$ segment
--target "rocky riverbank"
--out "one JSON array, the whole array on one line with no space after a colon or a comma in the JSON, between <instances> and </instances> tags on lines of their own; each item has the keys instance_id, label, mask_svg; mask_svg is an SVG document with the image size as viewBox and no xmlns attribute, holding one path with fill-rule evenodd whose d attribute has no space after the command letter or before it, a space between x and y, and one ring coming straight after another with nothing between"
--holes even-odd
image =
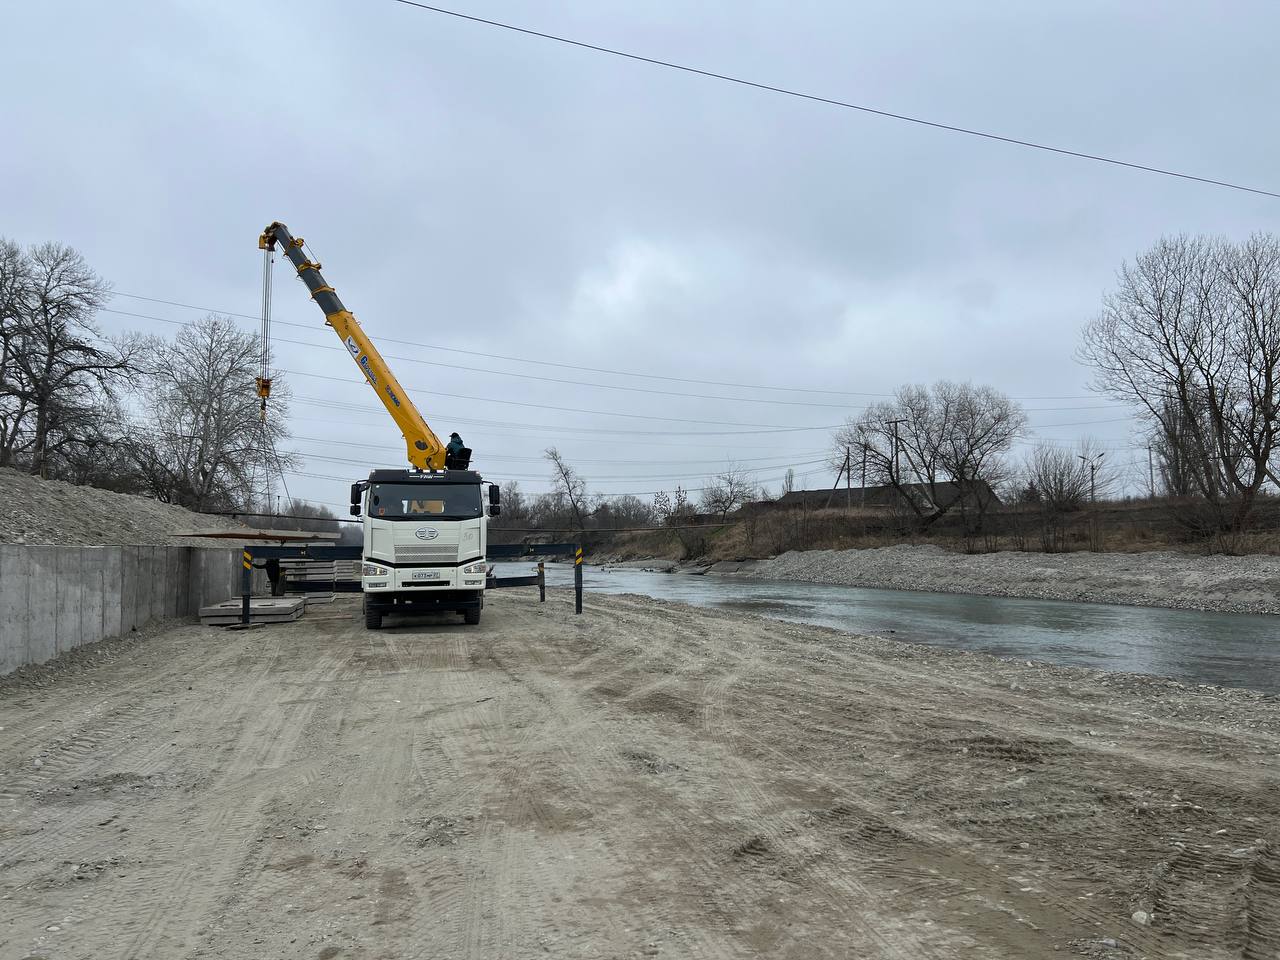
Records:
<instances>
[{"instance_id":1,"label":"rocky riverbank","mask_svg":"<svg viewBox=\"0 0 1280 960\"><path fill-rule=\"evenodd\" d=\"M1010 552L971 555L956 553L935 546L897 545L880 549L793 551L768 560L737 564L716 564L711 572L773 580L792 580L880 588L1155 606L1227 612L1280 613L1280 557L1257 555L1239 557L1190 555L1173 553L1081 553L1053 554Z\"/></svg>"}]
</instances>

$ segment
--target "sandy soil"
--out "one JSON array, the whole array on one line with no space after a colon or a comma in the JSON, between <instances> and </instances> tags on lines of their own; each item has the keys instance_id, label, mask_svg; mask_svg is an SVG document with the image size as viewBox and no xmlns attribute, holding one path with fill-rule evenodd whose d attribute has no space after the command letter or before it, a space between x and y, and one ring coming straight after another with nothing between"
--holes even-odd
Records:
<instances>
[{"instance_id":1,"label":"sandy soil","mask_svg":"<svg viewBox=\"0 0 1280 960\"><path fill-rule=\"evenodd\" d=\"M1013 552L967 555L928 545L900 545L874 549L795 551L757 562L716 564L712 570L770 579L795 580L881 588L1144 605L1233 612L1280 613L1280 557L1268 555L1232 556L1200 556L1167 552L1050 554Z\"/></svg>"},{"instance_id":2,"label":"sandy soil","mask_svg":"<svg viewBox=\"0 0 1280 960\"><path fill-rule=\"evenodd\" d=\"M236 634L186 625L95 648L0 683L0 958L521 958L530 957L1033 958L1274 958L1280 950L1280 779L1277 767L1280 701L1245 692L1185 688L1169 681L1018 664L634 598L591 598L579 619L561 595L543 607L516 593L494 597L480 628L441 621L366 633L350 600L295 624Z\"/></svg>"},{"instance_id":3,"label":"sandy soil","mask_svg":"<svg viewBox=\"0 0 1280 960\"><path fill-rule=\"evenodd\" d=\"M129 495L57 481L44 480L10 468L0 468L0 543L95 545L226 545L217 540L173 537L173 532L217 528L238 528L244 525L222 518L194 513L183 508L144 497Z\"/></svg>"}]
</instances>

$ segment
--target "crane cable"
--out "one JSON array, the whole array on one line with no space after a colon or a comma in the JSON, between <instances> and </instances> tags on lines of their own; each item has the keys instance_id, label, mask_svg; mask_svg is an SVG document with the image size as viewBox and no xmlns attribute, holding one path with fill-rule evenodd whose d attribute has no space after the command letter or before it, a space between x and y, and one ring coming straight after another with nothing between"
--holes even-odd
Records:
<instances>
[{"instance_id":1,"label":"crane cable","mask_svg":"<svg viewBox=\"0 0 1280 960\"><path fill-rule=\"evenodd\" d=\"M256 383L257 393L260 399L260 419L264 424L266 420L267 402L270 395L272 383L270 357L272 293L273 279L274 250L266 247L263 252L263 267L261 319L262 325L260 371Z\"/></svg>"},{"instance_id":2,"label":"crane cable","mask_svg":"<svg viewBox=\"0 0 1280 960\"><path fill-rule=\"evenodd\" d=\"M260 459L255 457L262 466L263 495L267 512L271 510L272 479L273 467L279 469L279 464L273 459L274 447L270 435L267 420L267 407L272 385L271 364L271 322L274 252L271 248L264 248L263 259L260 360L259 374L256 380L256 389L260 402L259 440L261 445ZM251 481L251 488L257 484Z\"/></svg>"}]
</instances>

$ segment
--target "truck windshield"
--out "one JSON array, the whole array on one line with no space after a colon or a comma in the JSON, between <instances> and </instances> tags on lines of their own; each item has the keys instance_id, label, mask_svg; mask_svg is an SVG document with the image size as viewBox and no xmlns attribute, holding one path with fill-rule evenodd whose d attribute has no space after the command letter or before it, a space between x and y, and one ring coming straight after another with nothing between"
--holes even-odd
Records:
<instances>
[{"instance_id":1,"label":"truck windshield","mask_svg":"<svg viewBox=\"0 0 1280 960\"><path fill-rule=\"evenodd\" d=\"M471 519L481 517L483 511L479 484L457 484L439 483L427 484L397 483L381 483L370 486L368 505L369 516L381 519L408 519L419 520L429 517L440 519Z\"/></svg>"}]
</instances>

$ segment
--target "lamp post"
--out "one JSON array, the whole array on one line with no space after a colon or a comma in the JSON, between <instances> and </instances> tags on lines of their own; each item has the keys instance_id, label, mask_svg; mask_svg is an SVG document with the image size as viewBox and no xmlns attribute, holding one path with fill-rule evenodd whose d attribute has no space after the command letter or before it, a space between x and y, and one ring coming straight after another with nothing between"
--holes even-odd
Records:
<instances>
[{"instance_id":1,"label":"lamp post","mask_svg":"<svg viewBox=\"0 0 1280 960\"><path fill-rule=\"evenodd\" d=\"M1091 458L1083 455L1077 455L1080 460L1088 465L1090 473L1090 498L1091 502L1096 503L1096 471L1099 464L1105 455L1105 451Z\"/></svg>"}]
</instances>

